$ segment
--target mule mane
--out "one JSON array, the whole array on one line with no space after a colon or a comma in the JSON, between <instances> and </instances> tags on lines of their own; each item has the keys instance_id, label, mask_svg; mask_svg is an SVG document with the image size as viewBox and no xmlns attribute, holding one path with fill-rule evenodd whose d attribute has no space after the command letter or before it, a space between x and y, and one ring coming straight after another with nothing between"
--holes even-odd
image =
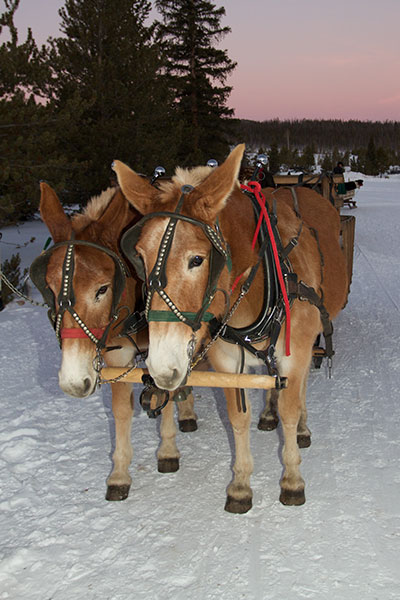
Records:
<instances>
[{"instance_id":1,"label":"mule mane","mask_svg":"<svg viewBox=\"0 0 400 600\"><path fill-rule=\"evenodd\" d=\"M210 174L213 169L212 167L204 166L198 166L198 167L183 169L185 168L177 167L174 175L169 182L160 182L159 187L161 194L161 201L165 201L169 199L170 195L175 191L185 185L190 185L195 187L205 180L208 175Z\"/></svg>"},{"instance_id":2,"label":"mule mane","mask_svg":"<svg viewBox=\"0 0 400 600\"><path fill-rule=\"evenodd\" d=\"M74 231L79 232L83 231L86 227L100 218L109 204L116 192L117 188L115 187L110 187L99 195L91 198L88 202L82 213L73 215L71 220Z\"/></svg>"}]
</instances>

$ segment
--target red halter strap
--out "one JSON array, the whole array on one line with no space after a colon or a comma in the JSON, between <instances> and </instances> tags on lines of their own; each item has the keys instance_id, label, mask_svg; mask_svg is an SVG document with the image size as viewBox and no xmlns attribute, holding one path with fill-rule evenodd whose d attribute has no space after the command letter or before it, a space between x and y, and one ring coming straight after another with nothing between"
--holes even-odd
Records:
<instances>
[{"instance_id":1,"label":"red halter strap","mask_svg":"<svg viewBox=\"0 0 400 600\"><path fill-rule=\"evenodd\" d=\"M242 184L241 188L253 194L256 198L261 209L261 212L253 238L252 245L252 249L254 249L263 218L264 218L267 227L272 249L278 278L285 306L286 320L286 356L290 356L290 305L282 272L280 261L275 239L267 210L265 206L266 202L265 196L261 193L261 186L258 182L252 181L246 185ZM234 284L234 287L237 283L238 279Z\"/></svg>"},{"instance_id":2,"label":"red halter strap","mask_svg":"<svg viewBox=\"0 0 400 600\"><path fill-rule=\"evenodd\" d=\"M81 327L77 328L60 328L60 339L81 339L89 337ZM100 340L105 332L105 328L94 328L89 330L96 338ZM121 300L126 300L127 296L126 286L123 291L121 296Z\"/></svg>"},{"instance_id":3,"label":"red halter strap","mask_svg":"<svg viewBox=\"0 0 400 600\"><path fill-rule=\"evenodd\" d=\"M61 328L60 335L61 339L87 338L89 336L79 327L77 328ZM102 329L90 329L91 332L96 338L101 339L105 330L104 328Z\"/></svg>"}]
</instances>

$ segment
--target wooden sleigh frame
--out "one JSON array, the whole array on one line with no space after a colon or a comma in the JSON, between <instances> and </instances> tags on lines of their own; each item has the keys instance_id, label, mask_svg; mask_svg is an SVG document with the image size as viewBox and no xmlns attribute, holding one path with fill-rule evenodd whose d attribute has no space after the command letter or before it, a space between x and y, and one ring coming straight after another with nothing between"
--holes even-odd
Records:
<instances>
[{"instance_id":1,"label":"wooden sleigh frame","mask_svg":"<svg viewBox=\"0 0 400 600\"><path fill-rule=\"evenodd\" d=\"M239 373L229 373L209 371L193 371L189 376L186 383L187 386L198 387L232 388L243 389L276 389L277 385L277 381L276 377L266 375ZM128 383L142 383L142 376L148 374L148 369L136 368L121 378L121 382ZM101 372L101 377L106 381L123 375L127 368L115 367L104 367ZM287 387L287 380L284 378L280 378L281 387Z\"/></svg>"}]
</instances>

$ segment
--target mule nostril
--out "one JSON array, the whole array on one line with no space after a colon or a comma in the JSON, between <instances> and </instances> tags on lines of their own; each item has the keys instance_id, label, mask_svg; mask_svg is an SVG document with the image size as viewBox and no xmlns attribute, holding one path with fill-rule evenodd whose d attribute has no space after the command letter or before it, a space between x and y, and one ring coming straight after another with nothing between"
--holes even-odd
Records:
<instances>
[{"instance_id":1,"label":"mule nostril","mask_svg":"<svg viewBox=\"0 0 400 600\"><path fill-rule=\"evenodd\" d=\"M85 378L83 384L83 391L85 395L90 389L92 384L92 383L90 379L91 378Z\"/></svg>"}]
</instances>

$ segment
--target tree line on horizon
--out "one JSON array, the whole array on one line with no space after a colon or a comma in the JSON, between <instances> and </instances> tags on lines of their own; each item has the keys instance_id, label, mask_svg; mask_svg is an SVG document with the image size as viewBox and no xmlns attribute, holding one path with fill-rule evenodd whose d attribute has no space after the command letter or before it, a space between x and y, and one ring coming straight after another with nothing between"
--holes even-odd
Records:
<instances>
[{"instance_id":1,"label":"tree line on horizon","mask_svg":"<svg viewBox=\"0 0 400 600\"><path fill-rule=\"evenodd\" d=\"M245 139L252 148L257 148L269 154L270 170L275 173L282 166L291 169L299 167L310 171L315 165L315 156L319 156L319 164L323 170L331 171L339 160L353 170L362 172L367 175L377 175L385 172L393 165L400 165L400 121L371 121L328 119L320 120L314 119L281 120L277 119L267 120L263 122L241 119L238 126L239 138Z\"/></svg>"},{"instance_id":2,"label":"tree line on horizon","mask_svg":"<svg viewBox=\"0 0 400 600\"><path fill-rule=\"evenodd\" d=\"M366 147L372 137L376 145L396 152L400 152L400 121L372 121L329 119L299 119L287 120L273 119L261 121L242 119L238 130L240 134L246 137L252 146L257 146L280 139L282 145L301 148L311 144L321 153L332 150L335 145L343 151Z\"/></svg>"},{"instance_id":3,"label":"tree line on horizon","mask_svg":"<svg viewBox=\"0 0 400 600\"><path fill-rule=\"evenodd\" d=\"M207 0L127 0L66 0L60 11L60 37L50 38L44 46L38 47L30 29L21 43L14 21L15 14L22 0L2 0L6 10L0 15L0 35L5 34L6 39L0 46L0 223L11 223L31 216L37 209L39 197L39 180L46 180L54 187L64 203L85 204L89 198L114 183L111 162L116 158L128 163L138 172L148 175L161 163L170 175L176 165L185 166L204 164L211 158L222 161L235 143L244 141L249 148L266 148L272 159L291 166L310 157L312 150L324 148L332 157L356 150L361 160L370 142L366 135L367 125L360 123L305 121L267 121L260 123L234 118L234 110L228 106L232 88L225 83L236 65L218 44L231 29L220 24L226 10ZM381 148L391 159L398 156L399 123L368 124L369 137L376 145L375 152L382 157ZM148 23L152 6L158 9L158 20Z\"/></svg>"}]
</instances>

